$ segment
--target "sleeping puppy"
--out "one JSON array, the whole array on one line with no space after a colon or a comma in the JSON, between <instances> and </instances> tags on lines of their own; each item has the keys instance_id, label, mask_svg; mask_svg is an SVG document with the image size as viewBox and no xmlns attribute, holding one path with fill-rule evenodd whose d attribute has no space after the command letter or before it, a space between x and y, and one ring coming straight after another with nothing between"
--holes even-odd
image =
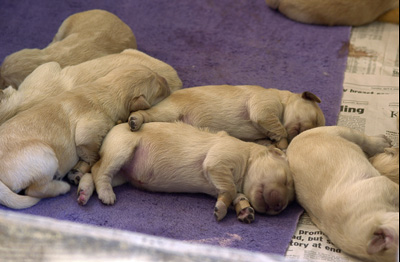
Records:
<instances>
[{"instance_id":1,"label":"sleeping puppy","mask_svg":"<svg viewBox=\"0 0 400 262\"><path fill-rule=\"evenodd\" d=\"M171 192L204 193L217 197L214 214L218 221L224 218L231 203L249 199L250 203L257 212L271 214L276 214L282 211L293 199L294 195L292 179L286 157L282 151L274 147L267 147L252 143L239 140L230 136L225 132L213 133L179 122L174 123L147 123L137 132L131 132L128 123L115 126L106 137L101 148L100 154L101 158L92 168L93 177L98 195L104 204L114 204L116 197L112 189L112 181L117 175L119 180L123 178L139 188L161 192ZM251 222L255 218L252 209L248 206L238 212L239 218L247 222ZM85 198L82 204L86 203L91 193L81 192Z\"/></svg>"},{"instance_id":2,"label":"sleeping puppy","mask_svg":"<svg viewBox=\"0 0 400 262\"><path fill-rule=\"evenodd\" d=\"M10 85L17 89L24 79L36 68L40 65L52 61L56 61L63 67L70 65L75 65L95 58L114 53L118 53L128 48L137 48L135 36L129 27L115 15L103 10L90 10L69 16L61 25L52 42L45 49L24 49L14 53L6 57L1 67L0 74L1 83L0 89L4 88Z\"/></svg>"},{"instance_id":3,"label":"sleeping puppy","mask_svg":"<svg viewBox=\"0 0 400 262\"><path fill-rule=\"evenodd\" d=\"M165 80L146 67L137 65L117 68L105 76L93 82L80 87L73 91L67 91L57 96L48 99L26 111L20 113L0 126L0 203L8 207L17 209L30 207L38 202L40 198L51 197L66 193L71 188L66 182L60 181L65 175L80 159L90 166L98 160L98 151L103 138L119 119L127 119L131 111L150 107L170 94L170 90L166 84ZM26 196L15 194L24 188Z\"/></svg>"},{"instance_id":4,"label":"sleeping puppy","mask_svg":"<svg viewBox=\"0 0 400 262\"><path fill-rule=\"evenodd\" d=\"M216 131L225 131L230 135L246 141L253 141L263 139L270 139L277 142L278 147L282 149L286 148L289 141L301 132L314 127L325 125L325 118L317 103L321 102L319 98L310 92L305 92L301 94L295 94L288 91L283 91L275 89L268 89L258 86L238 86L221 85L217 86L201 86L179 90L156 106L147 111L138 111L131 114L129 121L132 131L138 130L144 122L171 122L179 120L197 127L206 127Z\"/></svg>"},{"instance_id":5,"label":"sleeping puppy","mask_svg":"<svg viewBox=\"0 0 400 262\"><path fill-rule=\"evenodd\" d=\"M287 155L290 167L293 173L297 200L305 209L319 229L325 233L334 244L345 252L366 261L387 262L394 262L398 248L399 228L399 185L382 175L372 166L367 157L383 152L391 144L385 136L378 136L372 137L348 128L335 126L336 127L321 127L306 131L293 139L287 150Z\"/></svg>"},{"instance_id":6,"label":"sleeping puppy","mask_svg":"<svg viewBox=\"0 0 400 262\"><path fill-rule=\"evenodd\" d=\"M105 56L72 66L68 66L62 69L59 64L55 62L51 62L41 65L36 69L25 79L16 92L8 88L4 90L0 90L0 125L18 113L30 108L39 103L48 97L55 96L66 90L71 90L77 86L94 81L99 78L104 76L117 67L136 65L143 65L151 69L166 80L169 86L173 91L182 88L182 83L176 71L169 65L142 52L132 49L128 49L118 54L113 54Z\"/></svg>"},{"instance_id":7,"label":"sleeping puppy","mask_svg":"<svg viewBox=\"0 0 400 262\"><path fill-rule=\"evenodd\" d=\"M382 21L385 21L398 23L399 21L398 15L399 1L397 0L265 0L268 6L274 9L278 9L283 14L293 20L304 23L327 25L342 25L357 26L369 23L374 21L387 12L393 10L391 11L398 14L396 15L391 15L391 19L389 21L386 16Z\"/></svg>"}]
</instances>

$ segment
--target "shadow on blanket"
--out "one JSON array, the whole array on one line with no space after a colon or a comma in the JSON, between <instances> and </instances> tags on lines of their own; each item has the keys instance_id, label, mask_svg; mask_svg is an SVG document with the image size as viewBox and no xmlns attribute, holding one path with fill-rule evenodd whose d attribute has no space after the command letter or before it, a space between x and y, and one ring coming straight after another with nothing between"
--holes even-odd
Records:
<instances>
[{"instance_id":1,"label":"shadow on blanket","mask_svg":"<svg viewBox=\"0 0 400 262\"><path fill-rule=\"evenodd\" d=\"M310 91L318 95L322 100L321 108L325 114L328 125L335 125L340 108L342 87L347 57L341 50L344 44L349 41L350 27L326 27L300 24L289 20L268 8L264 1L196 0L109 1L105 0L66 0L58 1L46 0L34 2L27 0L1 0L0 17L0 58L24 48L43 48L51 41L62 21L73 13L96 8L108 10L118 16L131 27L137 39L138 49L170 64L178 71L185 87L213 84L253 84L271 88L285 89L295 92ZM112 207L104 206L94 196L84 208L76 204L76 187L67 195L42 201L36 206L19 212L96 225L122 229L194 242L239 248L283 255L295 230L302 208L295 203L278 216L266 216L258 215L254 224L246 225L237 221L233 210L219 223L215 222L213 215L214 198L203 195L150 193L141 191L126 185L115 189L119 201Z\"/></svg>"}]
</instances>

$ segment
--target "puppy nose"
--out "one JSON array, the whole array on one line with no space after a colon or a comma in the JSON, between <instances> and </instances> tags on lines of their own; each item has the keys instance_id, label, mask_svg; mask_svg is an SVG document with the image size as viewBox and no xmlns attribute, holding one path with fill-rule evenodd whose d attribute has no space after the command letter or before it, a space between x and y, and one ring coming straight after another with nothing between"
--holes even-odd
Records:
<instances>
[{"instance_id":1,"label":"puppy nose","mask_svg":"<svg viewBox=\"0 0 400 262\"><path fill-rule=\"evenodd\" d=\"M277 212L281 211L282 210L284 206L283 201L281 195L278 191L274 190L273 189L270 193L270 205L273 210Z\"/></svg>"}]
</instances>

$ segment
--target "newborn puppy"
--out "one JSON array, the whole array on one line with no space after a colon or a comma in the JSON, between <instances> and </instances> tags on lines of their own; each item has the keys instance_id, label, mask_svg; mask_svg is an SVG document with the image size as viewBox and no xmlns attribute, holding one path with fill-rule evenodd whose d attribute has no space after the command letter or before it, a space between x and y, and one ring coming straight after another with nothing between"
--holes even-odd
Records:
<instances>
[{"instance_id":1,"label":"newborn puppy","mask_svg":"<svg viewBox=\"0 0 400 262\"><path fill-rule=\"evenodd\" d=\"M242 141L227 135L226 132L213 133L179 122L174 123L147 123L137 132L131 132L128 124L121 124L114 127L105 138L100 153L101 159L91 168L98 196L104 204L113 204L116 198L111 185L114 176L123 177L137 187L151 191L166 192L204 193L217 197L214 213L218 221L224 218L231 203L246 200L243 195L248 198L253 208L258 212L272 215L281 212L293 199L294 195L292 179L286 157L282 151L274 147L267 147L252 143ZM245 208L242 212L251 217L247 222L251 222L254 216L249 209Z\"/></svg>"},{"instance_id":2,"label":"newborn puppy","mask_svg":"<svg viewBox=\"0 0 400 262\"><path fill-rule=\"evenodd\" d=\"M287 155L290 167L293 173L297 200L305 209L313 221L329 238L337 247L349 254L365 261L388 262L394 262L398 248L399 228L399 185L382 175L372 166L367 157L383 152L391 144L385 136L370 137L349 128L334 126L336 127L321 127L306 131L293 139L287 150Z\"/></svg>"},{"instance_id":3,"label":"newborn puppy","mask_svg":"<svg viewBox=\"0 0 400 262\"><path fill-rule=\"evenodd\" d=\"M59 64L55 62L51 62L41 65L28 76L19 87L18 91L14 92L8 88L4 90L0 90L0 124L11 118L19 112L26 110L39 103L48 97L55 96L66 90L71 90L80 85L94 81L99 78L104 76L117 67L128 67L132 65L143 65L151 69L166 80L172 91L182 88L182 83L176 71L169 65L163 62L137 50L132 49L128 49L118 54L113 54L105 56L72 66L68 66L62 69Z\"/></svg>"},{"instance_id":4,"label":"newborn puppy","mask_svg":"<svg viewBox=\"0 0 400 262\"><path fill-rule=\"evenodd\" d=\"M171 122L179 120L197 127L206 127L216 131L226 131L232 136L247 141L253 141L263 139L270 139L278 142L278 148L287 148L287 143L302 131L315 127L325 125L325 118L317 103L321 102L319 98L307 91L301 94L295 94L288 91L283 91L275 89L268 89L258 86L238 86L220 85L218 86L201 86L179 90L156 106L147 111L138 111L131 114L129 121L132 131L138 130L144 122Z\"/></svg>"},{"instance_id":5,"label":"newborn puppy","mask_svg":"<svg viewBox=\"0 0 400 262\"><path fill-rule=\"evenodd\" d=\"M56 61L63 67L70 65L75 65L88 60L114 53L118 53L128 48L137 48L135 36L129 27L115 15L103 10L90 10L69 16L61 25L52 42L45 49L24 49L14 53L6 57L1 67L0 73L1 83L0 89L4 88L10 85L17 89L24 79L36 68L40 65L52 61Z\"/></svg>"},{"instance_id":6,"label":"newborn puppy","mask_svg":"<svg viewBox=\"0 0 400 262\"><path fill-rule=\"evenodd\" d=\"M66 193L71 188L66 182L60 181L71 168L80 160L84 161L90 166L98 160L98 151L103 138L119 119L127 119L131 111L150 107L170 94L170 90L161 77L146 67L137 65L133 66L117 68L105 76L72 91L67 91L57 96L48 99L26 111L20 113L0 126L0 204L16 209L30 207L38 202L40 198L51 197ZM24 188L26 196L15 194Z\"/></svg>"},{"instance_id":7,"label":"newborn puppy","mask_svg":"<svg viewBox=\"0 0 400 262\"><path fill-rule=\"evenodd\" d=\"M397 8L397 14L398 14L399 2L398 0L265 0L268 6L274 9L278 9L281 13L294 20L300 22L305 23L327 25L343 25L358 26L372 22L385 13L389 11ZM398 22L398 15L397 16L397 24Z\"/></svg>"}]
</instances>

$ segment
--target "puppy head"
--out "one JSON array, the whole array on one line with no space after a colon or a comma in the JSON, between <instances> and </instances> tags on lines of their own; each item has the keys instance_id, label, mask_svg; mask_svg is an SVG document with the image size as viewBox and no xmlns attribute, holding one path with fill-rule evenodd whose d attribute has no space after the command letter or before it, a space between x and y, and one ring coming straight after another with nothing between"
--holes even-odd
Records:
<instances>
[{"instance_id":1,"label":"puppy head","mask_svg":"<svg viewBox=\"0 0 400 262\"><path fill-rule=\"evenodd\" d=\"M45 62L45 60L41 53L41 49L24 49L10 55L5 58L1 67L0 75L1 75L2 89L10 85L16 89L17 89L24 79L37 67Z\"/></svg>"},{"instance_id":2,"label":"puppy head","mask_svg":"<svg viewBox=\"0 0 400 262\"><path fill-rule=\"evenodd\" d=\"M310 92L304 92L301 94L294 94L290 97L285 109L283 121L284 126L288 133L288 140L291 141L295 136L304 131L313 128L325 125L325 119L324 115L322 111L318 105L321 101L317 96Z\"/></svg>"},{"instance_id":3,"label":"puppy head","mask_svg":"<svg viewBox=\"0 0 400 262\"><path fill-rule=\"evenodd\" d=\"M258 212L273 215L277 214L284 210L290 202L294 201L294 184L291 172L285 154L280 150L271 145L263 151L256 154L249 160L248 174L245 178L243 192L249 199L252 206Z\"/></svg>"}]
</instances>

